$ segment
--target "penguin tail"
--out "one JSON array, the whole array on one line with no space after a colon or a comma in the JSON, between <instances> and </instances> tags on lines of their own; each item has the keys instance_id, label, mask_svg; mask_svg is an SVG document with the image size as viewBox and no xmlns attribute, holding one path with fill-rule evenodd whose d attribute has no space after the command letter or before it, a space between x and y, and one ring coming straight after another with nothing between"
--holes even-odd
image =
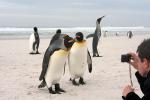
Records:
<instances>
[{"instance_id":1,"label":"penguin tail","mask_svg":"<svg viewBox=\"0 0 150 100\"><path fill-rule=\"evenodd\" d=\"M86 36L86 39L93 37L94 37L94 34L90 34Z\"/></svg>"}]
</instances>

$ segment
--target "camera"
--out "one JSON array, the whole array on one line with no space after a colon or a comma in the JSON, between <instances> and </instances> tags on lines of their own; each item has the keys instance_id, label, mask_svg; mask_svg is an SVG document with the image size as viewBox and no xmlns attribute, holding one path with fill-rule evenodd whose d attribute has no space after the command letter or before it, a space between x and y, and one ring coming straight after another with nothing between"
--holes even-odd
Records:
<instances>
[{"instance_id":1,"label":"camera","mask_svg":"<svg viewBox=\"0 0 150 100\"><path fill-rule=\"evenodd\" d=\"M124 54L122 55L121 56L121 62L129 62L131 59L131 55L129 54Z\"/></svg>"}]
</instances>

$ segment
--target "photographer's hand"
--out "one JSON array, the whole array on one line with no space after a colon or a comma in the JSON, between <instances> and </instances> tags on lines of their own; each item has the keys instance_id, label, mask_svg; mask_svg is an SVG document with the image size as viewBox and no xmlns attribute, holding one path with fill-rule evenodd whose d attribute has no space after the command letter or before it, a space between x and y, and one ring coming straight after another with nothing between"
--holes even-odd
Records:
<instances>
[{"instance_id":1,"label":"photographer's hand","mask_svg":"<svg viewBox=\"0 0 150 100\"><path fill-rule=\"evenodd\" d=\"M141 76L144 76L144 71L142 66L143 66L141 61L137 54L133 53L129 53L132 57L131 56L131 61L129 63L139 72Z\"/></svg>"},{"instance_id":2,"label":"photographer's hand","mask_svg":"<svg viewBox=\"0 0 150 100\"><path fill-rule=\"evenodd\" d=\"M128 85L124 87L126 88L123 89L123 91L122 95L125 97L129 94L127 93L134 92L134 89L129 85Z\"/></svg>"},{"instance_id":3,"label":"photographer's hand","mask_svg":"<svg viewBox=\"0 0 150 100\"><path fill-rule=\"evenodd\" d=\"M129 62L137 71L138 69L138 65L140 61L140 60L137 54L133 53L129 53L131 56L131 61Z\"/></svg>"}]
</instances>

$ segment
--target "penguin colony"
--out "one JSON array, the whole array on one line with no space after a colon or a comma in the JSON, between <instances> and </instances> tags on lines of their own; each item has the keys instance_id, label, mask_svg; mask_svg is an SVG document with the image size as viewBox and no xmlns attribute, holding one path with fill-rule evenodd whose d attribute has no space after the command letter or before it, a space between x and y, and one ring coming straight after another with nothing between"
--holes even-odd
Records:
<instances>
[{"instance_id":1,"label":"penguin colony","mask_svg":"<svg viewBox=\"0 0 150 100\"><path fill-rule=\"evenodd\" d=\"M56 32L56 33L52 38L47 49L46 50L43 58L41 74L40 73L39 79L41 82L38 87L38 88L42 88L47 87L48 90L50 94L61 94L62 92L66 92L64 89L60 88L60 81L62 76L65 72L65 66L68 61L68 63L70 75L70 79L71 83L75 86L83 85L86 84L84 80L84 75L86 71L87 67L90 74L92 71L92 59L88 50L87 43L86 39L84 39L84 36L82 32L78 32L75 34L75 38L73 38L66 34L61 34L61 30L59 28ZM37 27L34 27L34 33L32 33L29 39L29 44L30 54L40 54L38 50L40 40ZM97 24L96 29L94 34L90 34L85 38L93 37L93 57L99 57L99 55L97 49L98 41L101 35L101 31L99 27L100 27L100 22L101 20L104 16L98 19L97 20ZM78 79L78 83L77 81Z\"/></svg>"}]
</instances>

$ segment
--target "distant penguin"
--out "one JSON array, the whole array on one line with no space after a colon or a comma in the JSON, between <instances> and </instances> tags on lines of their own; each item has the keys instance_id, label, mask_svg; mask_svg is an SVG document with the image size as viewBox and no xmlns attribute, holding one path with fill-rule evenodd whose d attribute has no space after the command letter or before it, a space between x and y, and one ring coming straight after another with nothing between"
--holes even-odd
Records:
<instances>
[{"instance_id":1,"label":"distant penguin","mask_svg":"<svg viewBox=\"0 0 150 100\"><path fill-rule=\"evenodd\" d=\"M133 35L132 31L128 31L127 34L127 35L130 40L133 36Z\"/></svg>"},{"instance_id":2,"label":"distant penguin","mask_svg":"<svg viewBox=\"0 0 150 100\"><path fill-rule=\"evenodd\" d=\"M56 37L54 42L53 40L47 49L44 56L43 61L41 74L39 78L42 82L41 83L38 87L39 88L41 88L47 86L49 91L49 93L56 94L56 93L58 94L62 94L59 92L65 92L65 90L61 89L59 83L59 82L64 71L64 69L67 57L68 57L70 47L72 46L73 42L72 38L67 35L61 34L63 35L58 35L57 39ZM52 85L55 85L55 90L52 89ZM58 41L61 40L63 41Z\"/></svg>"},{"instance_id":3,"label":"distant penguin","mask_svg":"<svg viewBox=\"0 0 150 100\"><path fill-rule=\"evenodd\" d=\"M97 49L98 43L101 36L101 30L100 23L102 19L103 18L106 16L102 16L102 17L97 19L96 23L96 27L95 32L94 34L89 34L86 38L94 37L93 38L92 46L93 52L93 57L100 57Z\"/></svg>"},{"instance_id":4,"label":"distant penguin","mask_svg":"<svg viewBox=\"0 0 150 100\"><path fill-rule=\"evenodd\" d=\"M76 42L72 45L69 55L68 63L69 65L69 69L71 77L70 80L71 80L73 85L77 85L81 84L84 85L85 83L83 77L84 74L86 70L86 66L88 63L88 67L90 74L92 71L92 60L89 52L87 46L86 40L84 40L84 37L82 33L81 32L77 32L79 33L76 33ZM76 79L79 79L79 83L76 82Z\"/></svg>"},{"instance_id":5,"label":"distant penguin","mask_svg":"<svg viewBox=\"0 0 150 100\"><path fill-rule=\"evenodd\" d=\"M31 34L29 40L29 44L30 54L39 54L39 51L38 51L40 40L38 32L38 28L36 27L34 27L34 33Z\"/></svg>"}]
</instances>

